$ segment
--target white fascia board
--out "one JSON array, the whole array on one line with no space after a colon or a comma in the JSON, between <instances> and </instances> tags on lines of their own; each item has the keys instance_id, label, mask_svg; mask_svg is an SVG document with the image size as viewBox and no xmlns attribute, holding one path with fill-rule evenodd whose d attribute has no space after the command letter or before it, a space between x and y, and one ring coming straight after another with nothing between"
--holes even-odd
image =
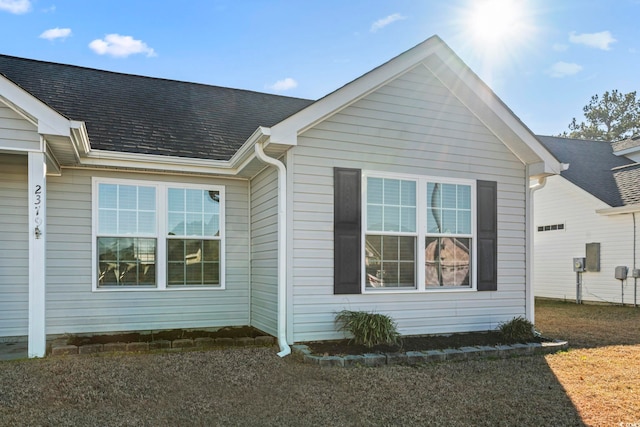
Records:
<instances>
[{"instance_id":1,"label":"white fascia board","mask_svg":"<svg viewBox=\"0 0 640 427\"><path fill-rule=\"evenodd\" d=\"M633 147L617 151L613 151L613 154L617 156L625 156L629 155L634 154L640 151L640 146L636 146L634 147Z\"/></svg>"},{"instance_id":2,"label":"white fascia board","mask_svg":"<svg viewBox=\"0 0 640 427\"><path fill-rule=\"evenodd\" d=\"M271 127L271 134L270 143L286 145L297 145L297 136L321 121L361 99L381 86L413 68L437 49L445 44L438 36L434 36L340 88L302 110L279 123Z\"/></svg>"},{"instance_id":3,"label":"white fascia board","mask_svg":"<svg viewBox=\"0 0 640 427\"><path fill-rule=\"evenodd\" d=\"M443 43L436 52L424 61L425 66L490 130L506 145L524 165L534 165L542 161L542 171L539 166L535 166L535 175L546 175L559 174L562 169L561 163L539 142L535 136L475 73L447 46Z\"/></svg>"},{"instance_id":4,"label":"white fascia board","mask_svg":"<svg viewBox=\"0 0 640 427\"><path fill-rule=\"evenodd\" d=\"M50 135L70 137L70 121L59 113L51 108L41 101L5 77L0 74L0 93L2 97L8 101L8 105L13 108L16 112L22 115L30 121L36 120L36 124L38 128L38 133L45 135Z\"/></svg>"},{"instance_id":5,"label":"white fascia board","mask_svg":"<svg viewBox=\"0 0 640 427\"><path fill-rule=\"evenodd\" d=\"M99 150L91 150L86 156L81 159L81 165L86 166L124 168L138 168L148 170L156 170L176 172L205 174L226 175L235 175L238 171L227 161L199 159L171 156L165 156L145 154L116 152Z\"/></svg>"},{"instance_id":6,"label":"white fascia board","mask_svg":"<svg viewBox=\"0 0 640 427\"><path fill-rule=\"evenodd\" d=\"M616 207L600 209L596 210L597 214L608 216L612 215L627 214L633 213L640 212L640 203L631 205Z\"/></svg>"}]
</instances>

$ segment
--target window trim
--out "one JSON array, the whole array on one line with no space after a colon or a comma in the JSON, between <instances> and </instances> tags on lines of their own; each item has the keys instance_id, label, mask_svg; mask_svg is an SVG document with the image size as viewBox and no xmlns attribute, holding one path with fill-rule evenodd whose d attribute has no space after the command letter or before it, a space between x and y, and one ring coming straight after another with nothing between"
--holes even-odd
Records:
<instances>
[{"instance_id":1,"label":"window trim","mask_svg":"<svg viewBox=\"0 0 640 427\"><path fill-rule=\"evenodd\" d=\"M226 289L226 207L226 200L225 187L221 185L212 185L162 181L138 180L118 178L94 177L92 179L92 257L92 292L165 292L202 290L217 291ZM156 239L156 286L152 287L133 286L99 287L97 281L97 249L99 206L99 184L113 184L154 187L156 191L156 232L154 236L143 236ZM167 286L167 271L168 267L167 252L168 196L168 188L195 189L210 191L218 191L220 196L219 217L219 225L220 235L219 239L214 239L220 241L220 262L219 266L220 278L220 284L213 286L209 285L191 286Z\"/></svg>"},{"instance_id":2,"label":"window trim","mask_svg":"<svg viewBox=\"0 0 640 427\"><path fill-rule=\"evenodd\" d=\"M362 225L361 238L361 294L413 293L438 293L461 292L477 292L477 203L476 180L435 176L372 171L362 171L361 198ZM470 187L471 220L471 233L463 236L472 239L471 274L470 286L461 287L439 287L435 288L425 286L425 253L424 246L425 238L429 235L426 228L427 214L427 185L430 181L445 184L453 184L466 185ZM367 233L378 235L415 236L416 242L416 286L410 288L406 287L373 288L365 286L367 281L365 260L366 252L366 237ZM398 232L380 232L376 231L368 232L367 191L369 177L416 181L416 233ZM443 234L438 237L451 236L448 234Z\"/></svg>"}]
</instances>

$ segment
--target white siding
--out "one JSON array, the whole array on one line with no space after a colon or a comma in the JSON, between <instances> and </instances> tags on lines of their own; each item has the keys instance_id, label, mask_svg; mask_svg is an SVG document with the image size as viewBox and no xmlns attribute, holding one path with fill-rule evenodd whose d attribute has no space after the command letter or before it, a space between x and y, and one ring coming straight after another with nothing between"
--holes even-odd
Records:
<instances>
[{"instance_id":1,"label":"white siding","mask_svg":"<svg viewBox=\"0 0 640 427\"><path fill-rule=\"evenodd\" d=\"M420 67L393 81L302 134L293 150L289 169L293 174L293 239L291 277L293 284L293 341L341 338L343 333L335 331L334 314L343 309L375 311L391 315L397 322L401 334L422 334L494 329L501 322L525 313L525 167L520 161L424 68ZM498 292L395 293L352 295L333 295L333 166L420 175L498 181Z\"/></svg>"},{"instance_id":2,"label":"white siding","mask_svg":"<svg viewBox=\"0 0 640 427\"><path fill-rule=\"evenodd\" d=\"M536 296L571 300L576 301L576 275L573 271L573 258L586 256L585 243L600 242L600 272L586 272L582 275L583 281L582 300L598 302L621 302L622 291L620 281L614 278L615 266L623 265L633 268L633 219L631 214L608 216L599 215L595 211L609 206L563 178L558 176L549 178L545 186L534 193L534 221L535 225L534 238L534 292ZM633 281L631 277L626 283L624 291L626 303L633 303ZM537 232L537 226L565 224L565 230ZM640 251L640 240L636 246Z\"/></svg>"},{"instance_id":3,"label":"white siding","mask_svg":"<svg viewBox=\"0 0 640 427\"><path fill-rule=\"evenodd\" d=\"M92 275L94 271L91 256L92 215L91 180L91 171L65 170L61 177L49 177L47 184L48 202L47 281L47 334L183 328L214 327L249 324L249 284L248 181L174 176L158 176L135 173L123 173L93 172L95 176L140 180L152 180L201 184L224 185L226 189L226 290L190 290L115 292L92 292Z\"/></svg>"},{"instance_id":4,"label":"white siding","mask_svg":"<svg viewBox=\"0 0 640 427\"><path fill-rule=\"evenodd\" d=\"M38 150L40 146L40 137L35 126L26 120L11 109L7 107L0 102L0 149L31 150Z\"/></svg>"},{"instance_id":5,"label":"white siding","mask_svg":"<svg viewBox=\"0 0 640 427\"><path fill-rule=\"evenodd\" d=\"M277 281L278 251L277 228L278 218L277 214L278 204L278 177L276 168L269 167L257 175L251 182L251 314L251 325L272 335L277 335Z\"/></svg>"},{"instance_id":6,"label":"white siding","mask_svg":"<svg viewBox=\"0 0 640 427\"><path fill-rule=\"evenodd\" d=\"M29 281L28 272L28 234L27 189L28 185L27 168L27 156L11 155L0 154L0 337L9 336L26 336L28 332L28 285Z\"/></svg>"}]
</instances>

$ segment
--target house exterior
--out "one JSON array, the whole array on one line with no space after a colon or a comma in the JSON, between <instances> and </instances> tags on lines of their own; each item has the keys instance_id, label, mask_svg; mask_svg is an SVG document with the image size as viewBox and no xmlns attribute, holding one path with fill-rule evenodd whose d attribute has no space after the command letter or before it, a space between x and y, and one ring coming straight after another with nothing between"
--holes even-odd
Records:
<instances>
[{"instance_id":1,"label":"house exterior","mask_svg":"<svg viewBox=\"0 0 640 427\"><path fill-rule=\"evenodd\" d=\"M639 242L637 228L640 209L640 166L637 162L640 145L639 139L629 139L613 143L555 137L539 136L539 140L562 162L570 164L569 168L558 175L547 178L542 188L535 192L534 215L535 220L534 245L534 292L535 296L575 301L635 304L637 300L637 279L632 277L633 270L640 267L637 263ZM573 259L587 257L586 271L577 274L573 268ZM628 267L628 279L623 281L616 279L615 271L618 266Z\"/></svg>"},{"instance_id":2,"label":"house exterior","mask_svg":"<svg viewBox=\"0 0 640 427\"><path fill-rule=\"evenodd\" d=\"M107 72L0 55L0 336L28 336L30 357L44 355L46 335L250 325L278 337L282 357L294 342L342 338L334 323L335 313L343 309L377 311L393 316L402 335L488 330L515 316L533 317L533 295L530 285L532 204L529 181L560 173L560 163L442 40L435 36L317 101L312 101L218 87Z\"/></svg>"}]
</instances>

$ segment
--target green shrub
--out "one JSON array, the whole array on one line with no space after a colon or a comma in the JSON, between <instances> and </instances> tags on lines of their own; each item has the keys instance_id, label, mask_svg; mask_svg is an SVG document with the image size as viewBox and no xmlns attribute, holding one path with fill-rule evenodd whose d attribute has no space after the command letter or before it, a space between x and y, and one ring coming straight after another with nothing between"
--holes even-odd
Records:
<instances>
[{"instance_id":1,"label":"green shrub","mask_svg":"<svg viewBox=\"0 0 640 427\"><path fill-rule=\"evenodd\" d=\"M535 339L535 332L534 325L526 319L520 316L518 316L507 322L501 323L498 328L504 339L515 342L528 342Z\"/></svg>"},{"instance_id":2,"label":"green shrub","mask_svg":"<svg viewBox=\"0 0 640 427\"><path fill-rule=\"evenodd\" d=\"M394 345L400 345L401 341L400 336L396 328L396 324L389 316L381 314L369 312L343 310L337 314L335 319L336 323L342 324L338 329L350 332L353 335L352 342L358 345L364 345L369 348L379 344Z\"/></svg>"}]
</instances>

